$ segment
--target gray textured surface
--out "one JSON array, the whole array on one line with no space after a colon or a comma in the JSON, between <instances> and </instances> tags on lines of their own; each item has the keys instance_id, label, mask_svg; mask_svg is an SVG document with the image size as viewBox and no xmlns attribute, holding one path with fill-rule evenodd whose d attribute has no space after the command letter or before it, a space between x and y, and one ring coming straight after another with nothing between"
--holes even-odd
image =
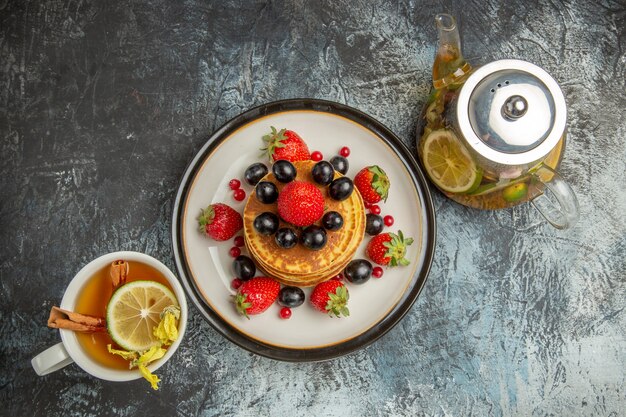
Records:
<instances>
[{"instance_id":1,"label":"gray textured surface","mask_svg":"<svg viewBox=\"0 0 626 417\"><path fill-rule=\"evenodd\" d=\"M2 245L0 276L0 415L261 415L358 416L451 415L624 415L626 266L626 98L626 4L622 1L476 1L327 1L216 2L33 1L0 1L0 238ZM436 259L426 288L408 316L386 336L366 349L331 362L315 364L280 363L252 355L227 342L192 309L188 334L174 358L162 370L162 390L153 393L144 381L121 384L93 380L74 365L44 378L37 377L28 363L33 355L58 341L58 334L44 326L50 305L58 303L71 276L92 258L107 252L126 249L147 252L173 267L169 230L171 203L184 167L214 129L251 106L282 98L313 97L343 102L377 117L408 143L414 143L415 118L429 91L430 68L436 42L432 16L443 9L459 16L466 58L478 65L504 56L529 60L547 69L562 85L568 102L571 138L561 170L580 196L581 220L571 231L559 232L546 225L527 207L495 212L477 212L434 195L439 227Z\"/></svg>"}]
</instances>

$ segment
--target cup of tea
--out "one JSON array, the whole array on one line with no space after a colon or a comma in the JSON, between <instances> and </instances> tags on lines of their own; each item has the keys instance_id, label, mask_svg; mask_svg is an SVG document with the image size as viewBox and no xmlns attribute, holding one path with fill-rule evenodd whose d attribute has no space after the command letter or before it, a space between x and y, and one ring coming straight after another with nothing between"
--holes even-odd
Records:
<instances>
[{"instance_id":1,"label":"cup of tea","mask_svg":"<svg viewBox=\"0 0 626 417\"><path fill-rule=\"evenodd\" d=\"M107 306L113 293L118 294L120 288L126 287L153 287L162 290L177 302L180 314L177 320L177 338L167 346L164 355L147 366L148 371L154 372L168 361L178 348L186 329L188 309L184 292L177 278L163 263L152 257L138 252L123 251L106 254L90 262L77 273L68 286L61 301L60 309L94 317L106 318ZM143 374L137 369L129 369L129 361L109 351L111 345L119 348L105 327L93 332L82 332L59 328L61 342L40 353L32 359L31 364L38 375L42 376L58 370L74 362L86 372L100 379L111 381L128 381L141 378ZM111 264L123 260L127 273L124 277L125 284L116 291L111 282ZM142 314L141 309L137 308L138 314Z\"/></svg>"}]
</instances>

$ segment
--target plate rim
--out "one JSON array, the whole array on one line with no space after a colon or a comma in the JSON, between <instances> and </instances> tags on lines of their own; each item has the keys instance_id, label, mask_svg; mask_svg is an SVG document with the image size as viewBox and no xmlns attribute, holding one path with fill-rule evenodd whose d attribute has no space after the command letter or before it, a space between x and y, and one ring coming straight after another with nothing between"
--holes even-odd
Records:
<instances>
[{"instance_id":1,"label":"plate rim","mask_svg":"<svg viewBox=\"0 0 626 417\"><path fill-rule=\"evenodd\" d=\"M229 341L250 352L272 359L293 362L313 362L333 359L353 352L370 345L392 329L411 309L426 283L432 264L436 243L436 217L429 184L415 158L407 146L388 128L375 118L348 105L326 100L306 98L295 98L274 101L256 106L233 117L213 132L187 165L179 182L172 210L170 228L172 247L176 268L186 293L194 305L210 325ZM182 240L181 221L188 190L200 167L212 150L237 129L259 118L278 113L304 110L315 111L343 117L356 123L369 130L390 147L405 166L423 206L425 220L424 235L428 237L424 243L424 254L422 266L416 269L409 285L410 289L403 294L387 315L364 332L352 338L331 345L314 348L292 348L265 344L241 332L224 321L208 304L203 298L190 274L182 253Z\"/></svg>"}]
</instances>

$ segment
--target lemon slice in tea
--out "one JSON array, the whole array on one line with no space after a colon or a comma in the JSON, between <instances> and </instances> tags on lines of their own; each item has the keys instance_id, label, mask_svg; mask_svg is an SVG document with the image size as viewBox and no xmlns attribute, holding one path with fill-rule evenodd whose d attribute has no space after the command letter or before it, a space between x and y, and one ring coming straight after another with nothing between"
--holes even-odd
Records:
<instances>
[{"instance_id":1,"label":"lemon slice in tea","mask_svg":"<svg viewBox=\"0 0 626 417\"><path fill-rule=\"evenodd\" d=\"M114 342L125 350L141 352L159 344L159 340L153 335L153 329L160 323L160 314L169 305L179 306L176 298L172 292L162 284L152 281L135 281L123 285L114 292L107 306L107 311L106 315L108 332Z\"/></svg>"},{"instance_id":2,"label":"lemon slice in tea","mask_svg":"<svg viewBox=\"0 0 626 417\"><path fill-rule=\"evenodd\" d=\"M431 180L440 188L445 191L456 194L471 192L479 186L482 178L482 171L473 161L465 149L459 144L458 140L452 131L440 129L431 132L424 141L423 148L423 155L422 159L426 170Z\"/></svg>"}]
</instances>

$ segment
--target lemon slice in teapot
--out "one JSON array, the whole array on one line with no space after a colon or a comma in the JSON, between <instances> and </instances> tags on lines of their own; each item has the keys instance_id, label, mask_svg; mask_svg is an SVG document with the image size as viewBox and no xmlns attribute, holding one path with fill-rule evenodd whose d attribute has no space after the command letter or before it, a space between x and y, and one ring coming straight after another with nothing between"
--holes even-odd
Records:
<instances>
[{"instance_id":1,"label":"lemon slice in teapot","mask_svg":"<svg viewBox=\"0 0 626 417\"><path fill-rule=\"evenodd\" d=\"M440 129L431 132L425 139L423 144L422 161L429 177L441 190L456 194L471 192L479 187L482 177L482 170L476 165L467 152L462 146L452 131L444 129Z\"/></svg>"}]
</instances>

